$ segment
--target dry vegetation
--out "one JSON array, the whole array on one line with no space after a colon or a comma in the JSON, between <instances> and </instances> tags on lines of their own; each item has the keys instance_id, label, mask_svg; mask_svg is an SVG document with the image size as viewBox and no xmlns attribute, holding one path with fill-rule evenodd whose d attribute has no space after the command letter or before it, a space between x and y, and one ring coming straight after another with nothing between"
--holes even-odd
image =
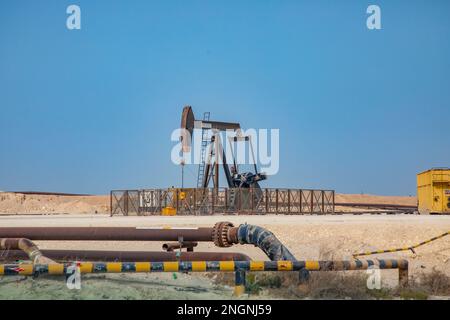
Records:
<instances>
[{"instance_id":1,"label":"dry vegetation","mask_svg":"<svg viewBox=\"0 0 450 320\"><path fill-rule=\"evenodd\" d=\"M363 272L356 272L352 271L342 272L312 272L308 281L300 284L298 273L287 272L279 273L268 272L256 273L249 273L247 276L246 291L250 297L262 295L273 296L285 299L417 299L421 300L426 299L434 299L438 298L445 299L450 299L450 277L439 271L433 270L432 272L422 273L418 276L410 279L409 286L404 288L396 287L386 287L371 290L367 288L367 275ZM233 274L221 273L214 277L216 283L231 286L235 283Z\"/></svg>"}]
</instances>

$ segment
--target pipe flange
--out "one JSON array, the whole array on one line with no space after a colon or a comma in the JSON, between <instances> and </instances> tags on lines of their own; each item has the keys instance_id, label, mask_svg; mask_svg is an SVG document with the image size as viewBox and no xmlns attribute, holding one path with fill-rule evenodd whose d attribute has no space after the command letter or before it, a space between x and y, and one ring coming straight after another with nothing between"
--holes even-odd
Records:
<instances>
[{"instance_id":1,"label":"pipe flange","mask_svg":"<svg viewBox=\"0 0 450 320\"><path fill-rule=\"evenodd\" d=\"M232 243L229 242L229 236L228 238L229 230L235 226L230 222L219 222L214 225L212 233L212 239L215 245L219 247L231 247Z\"/></svg>"}]
</instances>

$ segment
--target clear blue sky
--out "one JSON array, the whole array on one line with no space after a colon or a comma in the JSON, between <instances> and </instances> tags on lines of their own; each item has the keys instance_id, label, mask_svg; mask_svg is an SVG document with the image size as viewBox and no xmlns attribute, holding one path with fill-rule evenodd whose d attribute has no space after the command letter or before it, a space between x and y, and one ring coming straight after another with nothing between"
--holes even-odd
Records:
<instances>
[{"instance_id":1,"label":"clear blue sky","mask_svg":"<svg viewBox=\"0 0 450 320\"><path fill-rule=\"evenodd\" d=\"M87 193L107 193L110 189L160 187L180 184L180 169L170 162L170 134L179 124L182 107L190 103L197 115L210 110L213 118L239 122L246 128L280 128L281 147L280 172L262 185L274 187L332 188L340 192L410 195L415 193L417 172L435 166L450 166L450 1L190 1L12 1L2 0L0 6L0 190L33 190ZM382 31L369 31L366 27L366 9L369 4L378 4L382 11ZM66 7L71 4L80 5L82 13L82 29L70 31L66 27ZM193 182L193 171L185 174Z\"/></svg>"}]
</instances>

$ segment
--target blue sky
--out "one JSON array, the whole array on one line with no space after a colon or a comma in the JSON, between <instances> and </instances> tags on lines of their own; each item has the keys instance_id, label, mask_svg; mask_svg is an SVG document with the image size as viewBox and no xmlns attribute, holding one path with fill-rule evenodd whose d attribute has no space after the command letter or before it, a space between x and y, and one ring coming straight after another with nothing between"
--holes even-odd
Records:
<instances>
[{"instance_id":1,"label":"blue sky","mask_svg":"<svg viewBox=\"0 0 450 320\"><path fill-rule=\"evenodd\" d=\"M434 166L450 166L450 1L213 1L2 1L0 5L0 190L34 190L102 194L111 189L165 187L180 184L180 168L172 164L170 134L179 124L182 107L190 103L197 115L210 110L212 118L227 121L238 121L246 128L280 128L280 172L262 185L270 187L315 188L335 189L339 192L402 195L416 194L416 173ZM366 9L370 3L380 5L382 14L382 30L371 31L366 28ZM81 7L81 30L67 30L66 25L66 7L74 3ZM187 169L186 176L192 185L196 167Z\"/></svg>"}]
</instances>

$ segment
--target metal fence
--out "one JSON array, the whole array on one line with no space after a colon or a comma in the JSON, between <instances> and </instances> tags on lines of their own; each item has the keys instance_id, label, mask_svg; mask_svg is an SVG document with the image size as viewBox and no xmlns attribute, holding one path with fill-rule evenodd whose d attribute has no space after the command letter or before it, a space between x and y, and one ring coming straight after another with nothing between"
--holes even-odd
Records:
<instances>
[{"instance_id":1,"label":"metal fence","mask_svg":"<svg viewBox=\"0 0 450 320\"><path fill-rule=\"evenodd\" d=\"M119 214L128 215L140 215L140 208L139 204L140 190L117 190L115 191L111 191L110 196L110 210L111 216Z\"/></svg>"},{"instance_id":2,"label":"metal fence","mask_svg":"<svg viewBox=\"0 0 450 320\"><path fill-rule=\"evenodd\" d=\"M110 195L111 215L161 215L164 208L174 208L177 215L202 215L225 214L335 214L335 190L276 189L269 189L221 188L217 189L211 188L191 188L187 189L154 189L132 190L113 190Z\"/></svg>"}]
</instances>

